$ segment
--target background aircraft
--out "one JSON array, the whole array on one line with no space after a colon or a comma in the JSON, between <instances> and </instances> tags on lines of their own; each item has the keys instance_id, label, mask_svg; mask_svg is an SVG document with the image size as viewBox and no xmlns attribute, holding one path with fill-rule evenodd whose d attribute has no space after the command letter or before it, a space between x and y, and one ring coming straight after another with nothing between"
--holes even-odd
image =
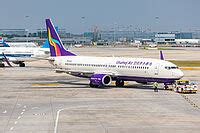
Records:
<instances>
[{"instance_id":1,"label":"background aircraft","mask_svg":"<svg viewBox=\"0 0 200 133\"><path fill-rule=\"evenodd\" d=\"M4 62L5 62L10 66L12 66L10 62L14 63L15 64L19 64L20 67L25 67L25 63L23 62L26 62L38 60L37 58L43 57L49 57L49 45L47 40L44 45L41 47L10 47L5 41L1 41L0 44L4 47L0 47L0 67L4 67L5 66Z\"/></svg>"}]
</instances>

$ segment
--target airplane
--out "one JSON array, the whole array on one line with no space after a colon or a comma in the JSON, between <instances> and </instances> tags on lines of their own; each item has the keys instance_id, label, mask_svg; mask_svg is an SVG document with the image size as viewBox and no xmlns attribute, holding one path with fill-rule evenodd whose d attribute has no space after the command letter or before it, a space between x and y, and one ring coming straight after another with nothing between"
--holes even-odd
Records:
<instances>
[{"instance_id":1,"label":"airplane","mask_svg":"<svg viewBox=\"0 0 200 133\"><path fill-rule=\"evenodd\" d=\"M0 47L37 47L37 44L33 42L8 42L10 43L5 42L3 38L1 36L0 38Z\"/></svg>"},{"instance_id":2,"label":"airplane","mask_svg":"<svg viewBox=\"0 0 200 133\"><path fill-rule=\"evenodd\" d=\"M39 48L37 47L10 47L5 41L1 41L0 43L2 47L0 47L0 67L5 67L4 61L5 62L10 66L12 66L10 62L14 63L15 64L19 64L20 67L25 67L25 63L23 62L28 62L38 60L37 58L44 57L42 58L49 57L49 46L48 41L45 42L43 46Z\"/></svg>"},{"instance_id":3,"label":"airplane","mask_svg":"<svg viewBox=\"0 0 200 133\"><path fill-rule=\"evenodd\" d=\"M99 57L83 56L79 56L65 49L65 48L57 32L56 31L51 19L46 19L46 23L48 40L50 45L50 52L51 56L49 59L50 63L56 66L57 72L64 73L78 77L84 78L88 78L90 82L90 87L102 87L109 86L113 80L117 87L123 87L125 81L135 81L139 83L153 83L157 82L158 83L171 84L177 80L181 79L184 75L182 71L174 64L168 61L165 61L161 51L161 59L139 58L112 57Z\"/></svg>"}]
</instances>

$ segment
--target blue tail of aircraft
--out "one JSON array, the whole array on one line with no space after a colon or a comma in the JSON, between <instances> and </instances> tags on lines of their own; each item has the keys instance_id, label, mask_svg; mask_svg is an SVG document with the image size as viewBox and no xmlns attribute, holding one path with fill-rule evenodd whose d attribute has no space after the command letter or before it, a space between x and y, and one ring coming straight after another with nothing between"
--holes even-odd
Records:
<instances>
[{"instance_id":1,"label":"blue tail of aircraft","mask_svg":"<svg viewBox=\"0 0 200 133\"><path fill-rule=\"evenodd\" d=\"M43 45L42 44L41 48L50 48L49 45L50 45L48 39L47 39Z\"/></svg>"},{"instance_id":2,"label":"blue tail of aircraft","mask_svg":"<svg viewBox=\"0 0 200 133\"><path fill-rule=\"evenodd\" d=\"M4 39L0 37L0 47L10 47L4 40Z\"/></svg>"},{"instance_id":3,"label":"blue tail of aircraft","mask_svg":"<svg viewBox=\"0 0 200 133\"><path fill-rule=\"evenodd\" d=\"M59 36L51 20L52 19L46 19L47 34L49 46L50 46L50 52L52 57L63 56L76 56L76 55L70 52L65 49L63 43L62 45L62 41L61 41Z\"/></svg>"}]
</instances>

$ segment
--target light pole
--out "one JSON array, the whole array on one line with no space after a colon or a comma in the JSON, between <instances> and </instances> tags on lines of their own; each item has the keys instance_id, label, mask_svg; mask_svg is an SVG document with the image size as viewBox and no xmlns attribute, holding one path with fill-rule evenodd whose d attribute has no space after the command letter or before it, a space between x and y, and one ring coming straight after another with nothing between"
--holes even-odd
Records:
<instances>
[{"instance_id":1,"label":"light pole","mask_svg":"<svg viewBox=\"0 0 200 133\"><path fill-rule=\"evenodd\" d=\"M83 32L83 36L84 38L84 34L85 24L85 16L83 16L81 17L82 21L82 26Z\"/></svg>"},{"instance_id":2,"label":"light pole","mask_svg":"<svg viewBox=\"0 0 200 133\"><path fill-rule=\"evenodd\" d=\"M116 41L116 36L117 32L116 34L117 30L117 22L115 22L114 25L114 44Z\"/></svg>"},{"instance_id":3,"label":"light pole","mask_svg":"<svg viewBox=\"0 0 200 133\"><path fill-rule=\"evenodd\" d=\"M158 33L159 21L160 18L157 16L155 17L156 23L156 27L155 27L157 31L156 32Z\"/></svg>"},{"instance_id":4,"label":"light pole","mask_svg":"<svg viewBox=\"0 0 200 133\"><path fill-rule=\"evenodd\" d=\"M28 14L27 16L25 16L26 21L27 20L25 23L27 23L25 25L27 26L24 26L28 29L25 29L26 35L26 42L28 42L28 33L29 35L28 31L29 32L28 28L28 18L29 18Z\"/></svg>"}]
</instances>

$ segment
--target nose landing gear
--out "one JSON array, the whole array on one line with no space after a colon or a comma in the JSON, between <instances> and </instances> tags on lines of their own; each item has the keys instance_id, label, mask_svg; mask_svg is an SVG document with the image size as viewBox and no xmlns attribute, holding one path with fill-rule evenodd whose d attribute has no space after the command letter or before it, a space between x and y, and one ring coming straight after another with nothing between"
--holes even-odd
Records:
<instances>
[{"instance_id":1,"label":"nose landing gear","mask_svg":"<svg viewBox=\"0 0 200 133\"><path fill-rule=\"evenodd\" d=\"M5 67L5 64L4 63L0 63L0 67Z\"/></svg>"},{"instance_id":2,"label":"nose landing gear","mask_svg":"<svg viewBox=\"0 0 200 133\"><path fill-rule=\"evenodd\" d=\"M19 62L19 67L25 67L25 63L23 62Z\"/></svg>"}]
</instances>

